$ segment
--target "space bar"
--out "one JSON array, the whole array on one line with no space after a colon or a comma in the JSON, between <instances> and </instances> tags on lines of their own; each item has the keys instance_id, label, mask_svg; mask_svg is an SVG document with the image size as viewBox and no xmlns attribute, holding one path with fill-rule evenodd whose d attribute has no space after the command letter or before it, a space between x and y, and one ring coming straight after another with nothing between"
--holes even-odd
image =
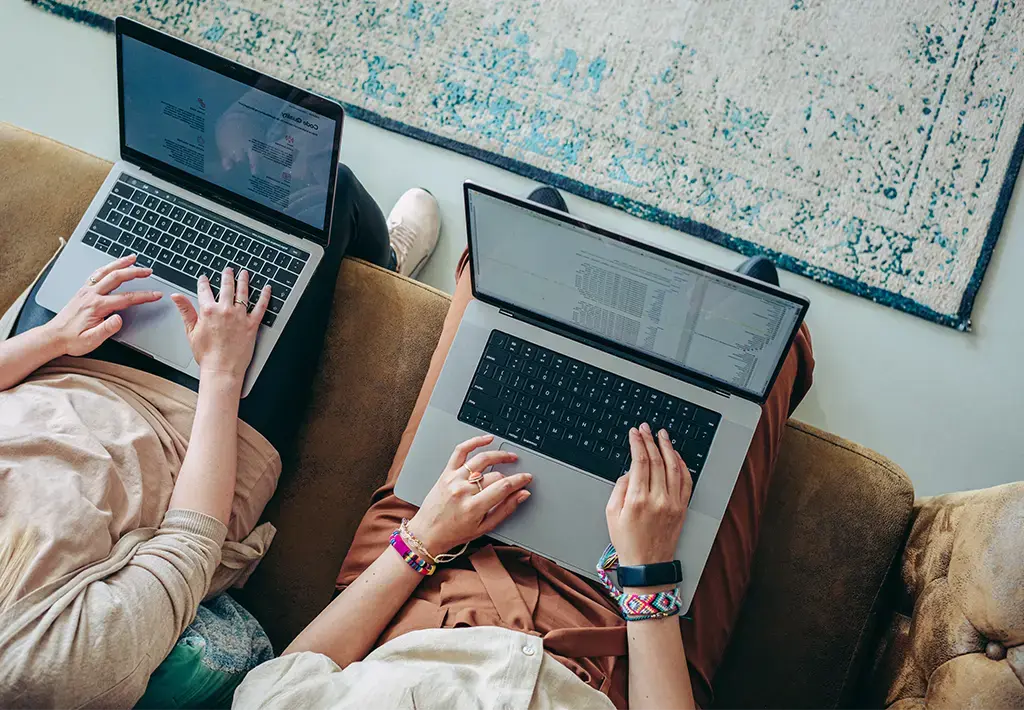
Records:
<instances>
[{"instance_id":1,"label":"space bar","mask_svg":"<svg viewBox=\"0 0 1024 710\"><path fill-rule=\"evenodd\" d=\"M541 446L541 452L552 457L612 482L617 481L620 473L619 467L608 459L599 457L585 450L572 446Z\"/></svg>"},{"instance_id":2,"label":"space bar","mask_svg":"<svg viewBox=\"0 0 1024 710\"><path fill-rule=\"evenodd\" d=\"M188 275L170 268L164 264L157 262L153 262L151 266L154 275L160 278L170 282L193 294L197 293L197 282L196 277Z\"/></svg>"}]
</instances>

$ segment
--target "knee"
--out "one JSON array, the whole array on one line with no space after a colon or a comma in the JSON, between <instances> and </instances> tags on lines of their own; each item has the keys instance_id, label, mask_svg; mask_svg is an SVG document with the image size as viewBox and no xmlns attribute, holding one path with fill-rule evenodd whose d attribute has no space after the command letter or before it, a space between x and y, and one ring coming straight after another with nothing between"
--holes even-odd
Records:
<instances>
[{"instance_id":1,"label":"knee","mask_svg":"<svg viewBox=\"0 0 1024 710\"><path fill-rule=\"evenodd\" d=\"M346 194L350 194L355 186L359 184L357 179L351 169L346 165L339 162L337 172L337 176L335 190L336 195L340 197Z\"/></svg>"}]
</instances>

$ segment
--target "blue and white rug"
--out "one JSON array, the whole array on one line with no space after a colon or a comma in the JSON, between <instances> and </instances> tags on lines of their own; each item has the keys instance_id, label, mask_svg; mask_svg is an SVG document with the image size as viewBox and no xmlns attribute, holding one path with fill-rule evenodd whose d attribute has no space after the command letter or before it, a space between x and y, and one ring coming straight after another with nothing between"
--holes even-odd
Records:
<instances>
[{"instance_id":1,"label":"blue and white rug","mask_svg":"<svg viewBox=\"0 0 1024 710\"><path fill-rule=\"evenodd\" d=\"M109 29L120 12L342 102L353 116L461 152L748 254L767 253L789 270L962 331L969 328L972 305L994 248L1024 149L1024 81L1021 76L1024 7L1011 0L625 0L609 4L577 0L33 0L41 7Z\"/></svg>"}]
</instances>

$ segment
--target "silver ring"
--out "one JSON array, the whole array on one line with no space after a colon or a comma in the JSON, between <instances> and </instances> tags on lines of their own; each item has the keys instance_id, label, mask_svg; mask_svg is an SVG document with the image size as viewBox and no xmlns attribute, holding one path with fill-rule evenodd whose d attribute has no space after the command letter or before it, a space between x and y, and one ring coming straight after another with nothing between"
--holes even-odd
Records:
<instances>
[{"instance_id":1,"label":"silver ring","mask_svg":"<svg viewBox=\"0 0 1024 710\"><path fill-rule=\"evenodd\" d=\"M91 276L88 279L89 284L93 286L97 285L98 284L98 280Z\"/></svg>"}]
</instances>

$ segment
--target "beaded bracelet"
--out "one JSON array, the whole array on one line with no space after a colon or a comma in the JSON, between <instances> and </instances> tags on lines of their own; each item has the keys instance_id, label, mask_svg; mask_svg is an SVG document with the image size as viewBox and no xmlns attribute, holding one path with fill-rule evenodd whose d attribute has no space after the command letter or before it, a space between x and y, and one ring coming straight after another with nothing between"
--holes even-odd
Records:
<instances>
[{"instance_id":1,"label":"beaded bracelet","mask_svg":"<svg viewBox=\"0 0 1024 710\"><path fill-rule=\"evenodd\" d=\"M681 609L681 602L675 589L651 594L626 594L613 583L607 572L618 568L618 555L613 545L610 544L601 557L596 568L601 581L609 595L618 605L623 619L627 621L638 621L669 617L678 614Z\"/></svg>"},{"instance_id":2,"label":"beaded bracelet","mask_svg":"<svg viewBox=\"0 0 1024 710\"><path fill-rule=\"evenodd\" d=\"M433 563L419 557L410 548L401 535L400 530L396 529L391 535L389 539L390 545L414 571L424 576L430 576L436 572L437 566Z\"/></svg>"}]
</instances>

